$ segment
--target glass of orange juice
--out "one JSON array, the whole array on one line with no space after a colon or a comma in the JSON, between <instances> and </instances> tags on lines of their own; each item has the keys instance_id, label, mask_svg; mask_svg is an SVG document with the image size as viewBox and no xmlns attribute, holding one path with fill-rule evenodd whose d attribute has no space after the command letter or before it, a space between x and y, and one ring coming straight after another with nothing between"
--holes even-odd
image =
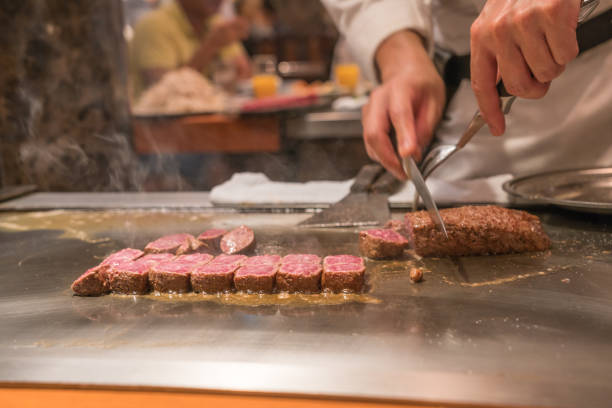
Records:
<instances>
[{"instance_id":1,"label":"glass of orange juice","mask_svg":"<svg viewBox=\"0 0 612 408\"><path fill-rule=\"evenodd\" d=\"M353 93L355 90L359 81L360 73L359 66L354 63L344 63L335 65L335 73L336 81L340 87L344 88L350 92Z\"/></svg>"},{"instance_id":2,"label":"glass of orange juice","mask_svg":"<svg viewBox=\"0 0 612 408\"><path fill-rule=\"evenodd\" d=\"M253 57L254 72L255 74L252 78L252 85L254 94L256 98L262 98L276 95L278 91L279 78L276 74L276 57L273 55L257 55Z\"/></svg>"},{"instance_id":3,"label":"glass of orange juice","mask_svg":"<svg viewBox=\"0 0 612 408\"><path fill-rule=\"evenodd\" d=\"M277 94L278 82L278 77L273 74L257 74L252 77L252 84L254 93L256 98L261 98L273 96Z\"/></svg>"}]
</instances>

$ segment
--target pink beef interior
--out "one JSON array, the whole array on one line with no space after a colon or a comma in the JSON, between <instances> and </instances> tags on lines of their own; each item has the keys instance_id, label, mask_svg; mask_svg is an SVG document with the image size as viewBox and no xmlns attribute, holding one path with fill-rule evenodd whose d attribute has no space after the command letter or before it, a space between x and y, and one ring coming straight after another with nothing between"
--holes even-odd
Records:
<instances>
[{"instance_id":1,"label":"pink beef interior","mask_svg":"<svg viewBox=\"0 0 612 408\"><path fill-rule=\"evenodd\" d=\"M250 257L244 261L243 266L259 265L277 265L280 263L281 257L277 255L261 255L257 256Z\"/></svg>"},{"instance_id":2,"label":"pink beef interior","mask_svg":"<svg viewBox=\"0 0 612 408\"><path fill-rule=\"evenodd\" d=\"M245 226L240 226L225 234L221 241L221 246L224 252L232 252L246 247L249 243L253 241L254 237L253 231L249 228Z\"/></svg>"},{"instance_id":3,"label":"pink beef interior","mask_svg":"<svg viewBox=\"0 0 612 408\"><path fill-rule=\"evenodd\" d=\"M354 263L349 263L345 264L337 264L327 265L324 269L328 272L358 272L363 271L365 267L362 265Z\"/></svg>"},{"instance_id":4,"label":"pink beef interior","mask_svg":"<svg viewBox=\"0 0 612 408\"><path fill-rule=\"evenodd\" d=\"M232 263L226 264L212 264L210 263L206 265L198 265L192 270L192 274L224 274L229 273L237 269L237 265L231 264Z\"/></svg>"},{"instance_id":5,"label":"pink beef interior","mask_svg":"<svg viewBox=\"0 0 612 408\"><path fill-rule=\"evenodd\" d=\"M225 234L227 231L223 229L212 229L202 232L198 237L198 239L204 240L219 237Z\"/></svg>"},{"instance_id":6,"label":"pink beef interior","mask_svg":"<svg viewBox=\"0 0 612 408\"><path fill-rule=\"evenodd\" d=\"M286 264L292 263L301 264L307 263L320 264L321 262L321 258L314 254L288 254L282 258L281 263Z\"/></svg>"},{"instance_id":7,"label":"pink beef interior","mask_svg":"<svg viewBox=\"0 0 612 408\"><path fill-rule=\"evenodd\" d=\"M364 261L361 257L350 255L335 255L331 256L324 257L324 265L345 264L351 264L364 265Z\"/></svg>"},{"instance_id":8,"label":"pink beef interior","mask_svg":"<svg viewBox=\"0 0 612 408\"><path fill-rule=\"evenodd\" d=\"M230 264L237 263L241 265L247 258L247 256L243 255L229 255L223 254L218 256L213 259L212 264Z\"/></svg>"},{"instance_id":9,"label":"pink beef interior","mask_svg":"<svg viewBox=\"0 0 612 408\"><path fill-rule=\"evenodd\" d=\"M193 253L195 254L182 255L175 257L174 261L178 263L193 264L193 265L200 264L204 264L210 262L213 258L213 256L209 254L199 253Z\"/></svg>"},{"instance_id":10,"label":"pink beef interior","mask_svg":"<svg viewBox=\"0 0 612 408\"><path fill-rule=\"evenodd\" d=\"M239 269L236 273L235 277L241 276L259 275L258 276L274 275L276 271L276 266L272 265L253 265L251 266L244 266Z\"/></svg>"},{"instance_id":11,"label":"pink beef interior","mask_svg":"<svg viewBox=\"0 0 612 408\"><path fill-rule=\"evenodd\" d=\"M394 242L400 244L407 244L408 240L403 236L397 232L391 229L372 229L364 232L368 235L374 238L380 239L386 241Z\"/></svg>"},{"instance_id":12,"label":"pink beef interior","mask_svg":"<svg viewBox=\"0 0 612 408\"><path fill-rule=\"evenodd\" d=\"M191 238L193 238L190 234L183 233L179 234L175 234L162 237L148 244L145 249L165 250L169 250L177 247L183 244Z\"/></svg>"},{"instance_id":13,"label":"pink beef interior","mask_svg":"<svg viewBox=\"0 0 612 408\"><path fill-rule=\"evenodd\" d=\"M146 263L150 265L161 262L172 260L174 257L174 255L167 253L162 253L158 254L150 254L143 256L144 257L138 259L138 262L142 262Z\"/></svg>"},{"instance_id":14,"label":"pink beef interior","mask_svg":"<svg viewBox=\"0 0 612 408\"><path fill-rule=\"evenodd\" d=\"M152 269L158 272L170 273L183 274L188 274L196 266L192 264L182 263L177 263L173 261L165 261L167 262L162 262L152 266Z\"/></svg>"},{"instance_id":15,"label":"pink beef interior","mask_svg":"<svg viewBox=\"0 0 612 408\"><path fill-rule=\"evenodd\" d=\"M278 272L289 274L302 275L306 276L315 275L321 272L321 267L318 265L313 263L305 264L288 264L283 264Z\"/></svg>"},{"instance_id":16,"label":"pink beef interior","mask_svg":"<svg viewBox=\"0 0 612 408\"><path fill-rule=\"evenodd\" d=\"M117 265L122 263L131 261L143 255L143 253L141 250L129 248L126 248L112 254L105 259L100 265L102 266L113 265Z\"/></svg>"}]
</instances>

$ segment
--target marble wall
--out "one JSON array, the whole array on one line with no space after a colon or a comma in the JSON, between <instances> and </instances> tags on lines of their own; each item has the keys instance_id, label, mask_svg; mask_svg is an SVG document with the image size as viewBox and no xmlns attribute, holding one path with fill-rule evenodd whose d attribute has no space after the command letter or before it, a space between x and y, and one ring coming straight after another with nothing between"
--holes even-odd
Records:
<instances>
[{"instance_id":1,"label":"marble wall","mask_svg":"<svg viewBox=\"0 0 612 408\"><path fill-rule=\"evenodd\" d=\"M121 0L66 1L62 0L0 0L0 116L1 180L3 185L35 183L43 190L64 191L100 191L132 189L139 184L129 137L129 112L126 81L126 51L122 33L123 25Z\"/></svg>"}]
</instances>

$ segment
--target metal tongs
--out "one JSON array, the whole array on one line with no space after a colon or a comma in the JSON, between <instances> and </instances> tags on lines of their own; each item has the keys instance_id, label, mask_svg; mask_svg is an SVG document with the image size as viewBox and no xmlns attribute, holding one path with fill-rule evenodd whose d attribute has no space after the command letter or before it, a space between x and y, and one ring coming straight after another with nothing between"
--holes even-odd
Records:
<instances>
[{"instance_id":1,"label":"metal tongs","mask_svg":"<svg viewBox=\"0 0 612 408\"><path fill-rule=\"evenodd\" d=\"M455 145L446 145L442 144L434 146L428 153L421 163L420 169L424 180L439 167L468 143L472 138L486 123L479 110L477 110L460 139ZM516 97L507 92L501 80L497 86L498 93L500 96L500 104L502 112L506 115L510 112L512 105L516 99ZM601 0L582 0L578 23L582 23L592 12L598 5ZM418 208L419 194L417 193L414 198L413 205L413 209Z\"/></svg>"}]
</instances>

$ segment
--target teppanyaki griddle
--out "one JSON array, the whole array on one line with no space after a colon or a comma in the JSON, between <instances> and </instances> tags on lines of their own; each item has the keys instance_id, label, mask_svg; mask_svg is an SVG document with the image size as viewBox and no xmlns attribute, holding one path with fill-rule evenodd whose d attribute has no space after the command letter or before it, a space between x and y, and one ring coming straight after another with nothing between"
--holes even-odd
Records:
<instances>
[{"instance_id":1,"label":"teppanyaki griddle","mask_svg":"<svg viewBox=\"0 0 612 408\"><path fill-rule=\"evenodd\" d=\"M367 262L367 296L317 305L308 301L251 303L160 297L107 296L96 298L73 297L68 287L72 280L107 254L125 246L143 247L147 241L170 232L198 232L209 227L227 227L244 223L255 229L261 253L314 252L323 255L333 253L357 253L356 229L305 230L294 227L306 214L217 214L209 212L139 211L53 211L0 214L0 328L0 382L166 387L394 399L417 402L499 405L510 406L607 407L611 398L612 367L607 356L612 355L612 239L610 219L555 211L540 213L554 244L550 253L452 259L424 259L425 279L421 284L410 284L406 262Z\"/></svg>"}]
</instances>

